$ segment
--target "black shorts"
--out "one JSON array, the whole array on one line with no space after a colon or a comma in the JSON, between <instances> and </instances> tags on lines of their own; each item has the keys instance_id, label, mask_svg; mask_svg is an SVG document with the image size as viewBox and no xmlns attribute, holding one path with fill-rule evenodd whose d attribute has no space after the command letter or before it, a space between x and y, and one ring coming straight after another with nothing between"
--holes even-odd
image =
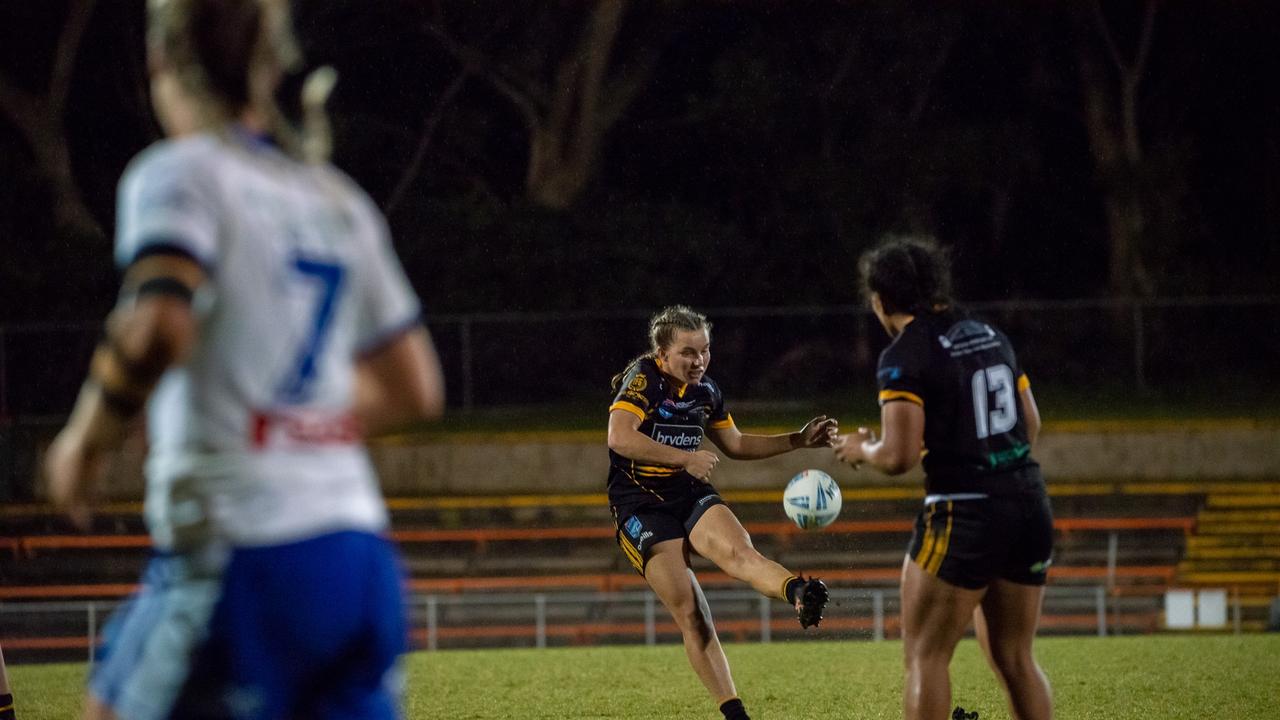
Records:
<instances>
[{"instance_id":1,"label":"black shorts","mask_svg":"<svg viewBox=\"0 0 1280 720\"><path fill-rule=\"evenodd\" d=\"M655 498L639 502L625 502L611 506L616 526L616 539L624 554L637 572L643 576L653 545L668 540L685 538L709 508L725 503L713 486L702 482L677 496L660 501Z\"/></svg>"},{"instance_id":2,"label":"black shorts","mask_svg":"<svg viewBox=\"0 0 1280 720\"><path fill-rule=\"evenodd\" d=\"M1053 520L1047 493L1040 491L1003 495L992 495L976 499L950 499L946 496L927 504L917 517L908 553L912 560L925 571L951 584L970 589L981 589L997 578L1028 585L1045 585L1053 548Z\"/></svg>"}]
</instances>

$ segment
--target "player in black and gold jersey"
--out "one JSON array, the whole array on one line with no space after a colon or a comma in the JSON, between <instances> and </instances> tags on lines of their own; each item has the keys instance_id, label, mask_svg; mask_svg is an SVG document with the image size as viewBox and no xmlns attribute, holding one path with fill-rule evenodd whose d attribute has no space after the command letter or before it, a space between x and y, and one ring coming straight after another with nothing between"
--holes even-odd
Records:
<instances>
[{"instance_id":1,"label":"player in black and gold jersey","mask_svg":"<svg viewBox=\"0 0 1280 720\"><path fill-rule=\"evenodd\" d=\"M944 718L950 706L949 661L971 618L976 622L980 641L1008 696L1013 716L1019 720L1047 720L1053 714L1049 685L1031 653L1053 544L1052 516L1040 469L1030 453L1041 424L1036 404L1009 340L998 329L955 308L951 299L947 255L931 241L895 238L868 252L860 262L863 285L875 314L893 340L880 357L879 372L882 437L864 428L841 438L836 450L837 457L856 466L865 462L892 475L906 472L922 460L926 476L926 502L918 518L901 579L901 607L906 673L904 707L907 720Z\"/></svg>"},{"instance_id":2,"label":"player in black and gold jersey","mask_svg":"<svg viewBox=\"0 0 1280 720\"><path fill-rule=\"evenodd\" d=\"M725 406L719 387L705 374L710 358L710 325L704 316L680 305L661 310L650 322L651 352L636 359L613 380L615 397L610 409L608 439L611 463L608 481L609 499L617 527L617 541L634 568L643 575L680 627L689 661L728 719L746 718L699 584L689 565L690 549L711 561L728 574L751 585L762 594L794 604L803 628L819 624L828 591L819 579L802 579L754 550L747 532L707 480L719 460L715 453L700 448L706 436L727 456L734 459L761 459L797 449L831 446L838 429L836 420L819 416L794 433L767 436L740 433Z\"/></svg>"}]
</instances>

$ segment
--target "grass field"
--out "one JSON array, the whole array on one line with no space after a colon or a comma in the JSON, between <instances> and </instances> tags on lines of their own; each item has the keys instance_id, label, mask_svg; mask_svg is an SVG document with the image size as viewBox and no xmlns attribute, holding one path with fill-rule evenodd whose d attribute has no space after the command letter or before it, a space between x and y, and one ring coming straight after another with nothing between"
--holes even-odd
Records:
<instances>
[{"instance_id":1,"label":"grass field","mask_svg":"<svg viewBox=\"0 0 1280 720\"><path fill-rule=\"evenodd\" d=\"M411 719L560 718L716 718L720 717L689 669L679 646L465 651L414 654L408 658L406 716ZM1038 642L1038 656L1054 686L1057 717L1088 720L1273 720L1280 716L1280 636L1154 636L1111 638L1046 638ZM732 644L726 648L743 698L754 718L856 718L870 720L900 717L900 643L789 642L770 644ZM24 720L63 720L76 717L85 670L83 664L10 667L20 717ZM1009 718L1003 699L973 640L965 640L953 663L953 702L980 714L981 720Z\"/></svg>"}]
</instances>

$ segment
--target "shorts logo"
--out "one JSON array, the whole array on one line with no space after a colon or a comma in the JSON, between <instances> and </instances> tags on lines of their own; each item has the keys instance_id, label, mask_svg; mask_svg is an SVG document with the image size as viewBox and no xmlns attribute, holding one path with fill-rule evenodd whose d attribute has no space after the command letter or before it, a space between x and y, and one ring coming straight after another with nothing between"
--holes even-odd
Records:
<instances>
[{"instance_id":1,"label":"shorts logo","mask_svg":"<svg viewBox=\"0 0 1280 720\"><path fill-rule=\"evenodd\" d=\"M1044 574L1052 564L1052 558L1049 559L1035 563L1030 568L1029 572L1033 574Z\"/></svg>"},{"instance_id":2,"label":"shorts logo","mask_svg":"<svg viewBox=\"0 0 1280 720\"><path fill-rule=\"evenodd\" d=\"M697 426L677 425L659 425L655 424L652 433L653 439L658 443L679 449L690 451L696 450L701 444L703 435L703 429Z\"/></svg>"},{"instance_id":3,"label":"shorts logo","mask_svg":"<svg viewBox=\"0 0 1280 720\"><path fill-rule=\"evenodd\" d=\"M638 518L633 515L625 524L625 530L631 537L639 539L641 537L642 529L642 525Z\"/></svg>"},{"instance_id":4,"label":"shorts logo","mask_svg":"<svg viewBox=\"0 0 1280 720\"><path fill-rule=\"evenodd\" d=\"M708 495L699 499L696 504L700 506L708 503L718 498L718 495Z\"/></svg>"}]
</instances>

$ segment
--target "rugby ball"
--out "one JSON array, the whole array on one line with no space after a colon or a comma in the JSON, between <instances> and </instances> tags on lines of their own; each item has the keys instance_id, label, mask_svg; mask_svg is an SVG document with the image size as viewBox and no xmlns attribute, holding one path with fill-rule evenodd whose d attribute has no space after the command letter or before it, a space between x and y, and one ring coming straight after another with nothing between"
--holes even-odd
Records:
<instances>
[{"instance_id":1,"label":"rugby ball","mask_svg":"<svg viewBox=\"0 0 1280 720\"><path fill-rule=\"evenodd\" d=\"M837 518L842 507L842 498L840 489L832 477L823 471L811 469L800 472L790 480L784 492L783 505L786 515L800 528L806 530L815 530L827 526Z\"/></svg>"}]
</instances>

